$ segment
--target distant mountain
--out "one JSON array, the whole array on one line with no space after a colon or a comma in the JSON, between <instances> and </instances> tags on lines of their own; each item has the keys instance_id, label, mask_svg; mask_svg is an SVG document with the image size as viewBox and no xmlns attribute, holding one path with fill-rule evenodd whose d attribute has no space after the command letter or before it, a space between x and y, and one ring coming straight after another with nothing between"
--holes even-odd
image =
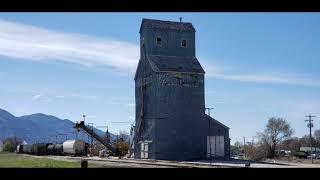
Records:
<instances>
[{"instance_id":1,"label":"distant mountain","mask_svg":"<svg viewBox=\"0 0 320 180\"><path fill-rule=\"evenodd\" d=\"M38 127L33 123L31 122L29 123L19 118L14 116L8 112L4 110L0 109L0 137L2 138L12 136L22 137L26 136L32 132L36 132L38 131Z\"/></svg>"},{"instance_id":2,"label":"distant mountain","mask_svg":"<svg viewBox=\"0 0 320 180\"><path fill-rule=\"evenodd\" d=\"M21 138L28 143L45 142L49 142L53 143L57 142L61 143L67 139L82 139L86 141L90 141L91 140L86 134L81 131L77 134L75 129L73 128L75 124L71 120L65 119L60 119L54 116L44 114L40 113L18 117L17 117L2 109L0 109L0 139L3 139L7 137L14 136ZM98 129L94 128L94 131L99 135L103 137L106 133ZM111 139L115 139L116 136L110 132Z\"/></svg>"}]
</instances>

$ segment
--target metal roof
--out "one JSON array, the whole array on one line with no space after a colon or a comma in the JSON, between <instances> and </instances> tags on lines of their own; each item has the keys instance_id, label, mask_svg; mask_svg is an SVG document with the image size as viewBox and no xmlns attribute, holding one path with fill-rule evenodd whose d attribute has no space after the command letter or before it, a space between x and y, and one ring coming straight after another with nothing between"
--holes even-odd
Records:
<instances>
[{"instance_id":1,"label":"metal roof","mask_svg":"<svg viewBox=\"0 0 320 180\"><path fill-rule=\"evenodd\" d=\"M147 58L149 60L150 64L154 71L159 72L174 72L193 73L204 74L205 72L196 57L186 57L172 56L148 55Z\"/></svg>"},{"instance_id":2,"label":"metal roof","mask_svg":"<svg viewBox=\"0 0 320 180\"><path fill-rule=\"evenodd\" d=\"M192 23L183 22L165 21L159 20L147 19L143 19L141 25L139 33L140 32L141 32L142 27L147 28L165 29L169 29L181 31L195 31L194 27L193 27Z\"/></svg>"},{"instance_id":3,"label":"metal roof","mask_svg":"<svg viewBox=\"0 0 320 180\"><path fill-rule=\"evenodd\" d=\"M218 124L228 129L231 129L229 127L223 124L217 120L213 118L206 114L205 113L205 117L212 120Z\"/></svg>"}]
</instances>

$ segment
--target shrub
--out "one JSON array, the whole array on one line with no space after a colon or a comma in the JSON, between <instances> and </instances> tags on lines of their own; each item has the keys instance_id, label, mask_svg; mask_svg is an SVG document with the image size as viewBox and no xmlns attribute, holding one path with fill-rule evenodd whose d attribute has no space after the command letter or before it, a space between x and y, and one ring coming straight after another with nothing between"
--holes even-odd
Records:
<instances>
[{"instance_id":1,"label":"shrub","mask_svg":"<svg viewBox=\"0 0 320 180\"><path fill-rule=\"evenodd\" d=\"M8 137L10 138L6 138L4 141L3 151L10 152L14 152L17 148L18 145L22 143L22 140L16 137Z\"/></svg>"}]
</instances>

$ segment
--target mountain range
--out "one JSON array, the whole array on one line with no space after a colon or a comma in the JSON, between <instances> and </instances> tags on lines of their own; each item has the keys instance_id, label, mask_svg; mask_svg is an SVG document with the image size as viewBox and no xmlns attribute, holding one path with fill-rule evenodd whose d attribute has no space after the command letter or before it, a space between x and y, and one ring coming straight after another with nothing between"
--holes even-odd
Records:
<instances>
[{"instance_id":1,"label":"mountain range","mask_svg":"<svg viewBox=\"0 0 320 180\"><path fill-rule=\"evenodd\" d=\"M16 136L16 137L20 138L30 144L35 143L43 142L54 143L60 143L68 139L82 139L88 142L92 141L87 135L81 131L77 133L75 128L73 128L75 124L71 120L65 119L61 119L54 116L44 114L40 113L28 115L17 117L13 115L6 110L0 109L0 139L4 139L8 137ZM94 128L94 132L95 132L100 136L104 136L106 133L96 128ZM111 139L115 139L116 135L109 133Z\"/></svg>"}]
</instances>

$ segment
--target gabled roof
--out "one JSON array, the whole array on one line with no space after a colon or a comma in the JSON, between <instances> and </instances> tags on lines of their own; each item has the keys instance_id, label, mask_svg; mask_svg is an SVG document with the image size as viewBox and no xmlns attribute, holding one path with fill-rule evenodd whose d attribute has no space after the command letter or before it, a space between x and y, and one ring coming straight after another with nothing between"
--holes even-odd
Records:
<instances>
[{"instance_id":1,"label":"gabled roof","mask_svg":"<svg viewBox=\"0 0 320 180\"><path fill-rule=\"evenodd\" d=\"M204 74L205 72L196 57L186 57L172 56L148 55L147 58L152 68L155 72L176 72L189 73Z\"/></svg>"},{"instance_id":2,"label":"gabled roof","mask_svg":"<svg viewBox=\"0 0 320 180\"><path fill-rule=\"evenodd\" d=\"M210 119L217 123L218 124L226 128L227 129L231 129L217 120L213 118L206 114L205 113L205 118Z\"/></svg>"},{"instance_id":3,"label":"gabled roof","mask_svg":"<svg viewBox=\"0 0 320 180\"><path fill-rule=\"evenodd\" d=\"M183 31L196 31L191 23L182 22L166 21L159 20L147 19L143 19L141 25L140 30L139 32L141 33L142 28L148 28L165 29L169 29Z\"/></svg>"}]
</instances>

